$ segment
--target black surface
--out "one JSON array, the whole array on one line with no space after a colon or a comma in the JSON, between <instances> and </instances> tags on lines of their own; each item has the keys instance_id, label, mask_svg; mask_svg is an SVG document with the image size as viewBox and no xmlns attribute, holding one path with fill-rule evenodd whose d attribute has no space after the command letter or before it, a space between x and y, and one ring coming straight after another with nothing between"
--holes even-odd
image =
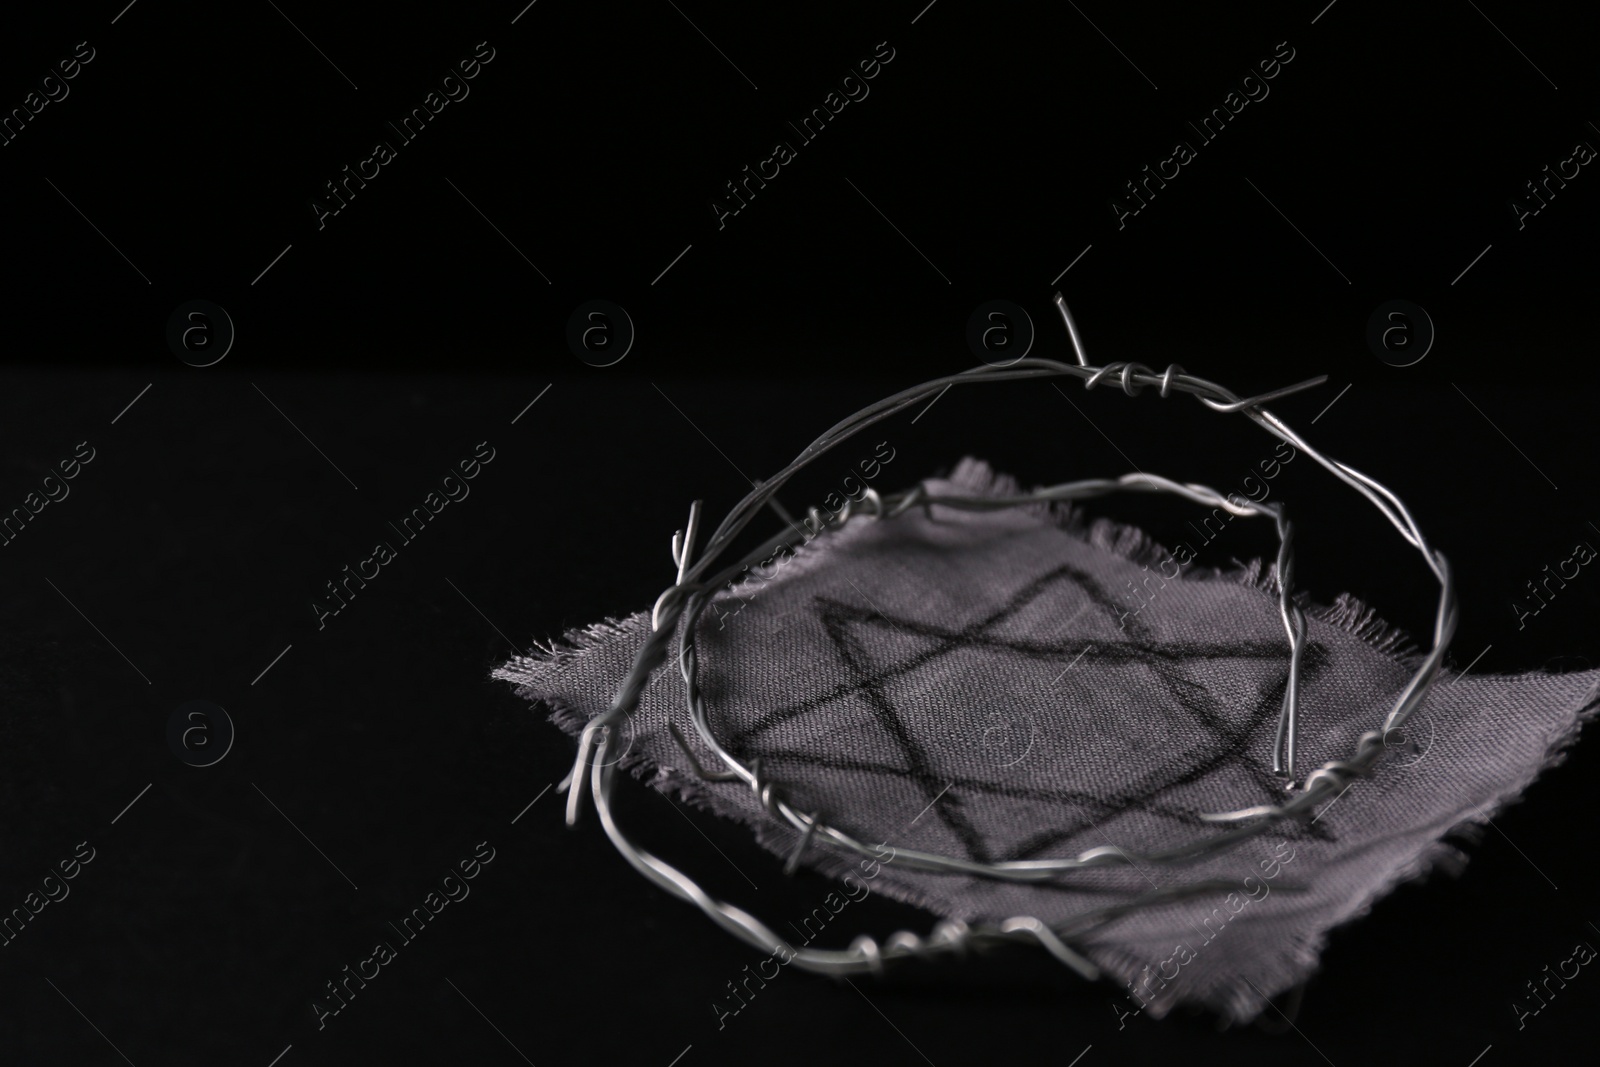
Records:
<instances>
[{"instance_id":1,"label":"black surface","mask_svg":"<svg viewBox=\"0 0 1600 1067\"><path fill-rule=\"evenodd\" d=\"M648 606L672 576L667 544L696 496L717 516L834 422L879 396L970 365L968 313L992 298L1020 303L1036 325L1035 354L1070 358L1049 295L1064 290L1096 361L1176 362L1245 394L1327 372L1328 384L1272 406L1319 447L1392 486L1455 566L1463 611L1451 658L1480 672L1591 667L1597 652L1587 569L1521 627L1512 602L1600 524L1592 440L1594 180L1585 166L1520 227L1510 203L1594 129L1593 15L1557 5L1379 4L1201 7L909 4L902 7L533 4L389 5L383 11L115 2L9 15L0 53L5 109L86 39L95 56L0 152L8 365L0 381L0 509L16 508L86 441L94 456L1 552L0 907L11 909L84 840L95 857L0 953L0 1046L8 1063L261 1063L460 1062L792 1063L832 1057L958 1065L1008 1056L1098 1062L1430 1062L1530 1062L1583 1050L1600 984L1586 969L1520 1029L1512 1002L1597 932L1593 753L1582 743L1484 837L1463 877L1404 887L1333 938L1291 1030L1215 1033L1208 1017L1117 1017L1127 1001L1026 952L846 986L788 971L721 1027L712 1003L759 958L627 869L592 818L567 832L555 791L573 744L487 673L517 647ZM1191 401L1061 385L1015 383L960 388L825 457L783 496L792 510L819 500L883 439L897 450L882 482L897 487L975 453L1033 483L1141 469L1233 489L1272 449L1266 434ZM1420 636L1431 627L1434 589L1423 565L1366 503L1306 462L1273 483L1297 516L1300 582L1323 601L1347 589ZM628 784L620 803L650 847L774 922L809 911L829 889L818 877L787 880L745 833ZM711 200L884 40L895 54L854 102L719 231ZM1121 230L1108 201L1284 40L1295 58ZM482 840L496 858L321 1031L311 1003ZM321 230L310 201L483 40L495 58ZM483 441L495 458L321 630L312 602ZM568 315L595 298L626 307L638 337L622 362L596 369L567 348ZM1369 314L1395 298L1427 308L1438 338L1421 363L1396 368L1367 346ZM191 299L225 307L238 336L221 363L189 367L167 346L168 317ZM238 735L215 766L187 767L167 744L169 716L190 699L223 705ZM928 927L931 918L874 897L852 906L833 936ZM1168 502L1110 499L1095 508L1172 539L1190 512ZM1271 550L1264 532L1233 528L1206 550L1214 563Z\"/></svg>"}]
</instances>

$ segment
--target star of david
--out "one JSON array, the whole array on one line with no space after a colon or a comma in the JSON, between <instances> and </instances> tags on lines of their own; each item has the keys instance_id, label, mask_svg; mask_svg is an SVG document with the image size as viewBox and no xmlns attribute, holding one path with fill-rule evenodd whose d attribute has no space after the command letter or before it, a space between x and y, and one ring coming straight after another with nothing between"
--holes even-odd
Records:
<instances>
[{"instance_id":1,"label":"star of david","mask_svg":"<svg viewBox=\"0 0 1600 1067\"><path fill-rule=\"evenodd\" d=\"M740 749L781 723L807 716L844 701L863 702L897 748L901 762L781 748L759 752L766 764L820 767L913 781L930 807L975 862L995 862L990 849L962 810L964 795L1048 801L1081 817L1037 833L1007 849L1005 859L1033 858L1105 818L1138 809L1206 830L1216 830L1191 809L1164 801L1172 791L1231 766L1240 768L1260 792L1258 799L1241 798L1238 807L1282 800L1282 783L1254 753L1250 734L1278 712L1288 674L1285 642L1157 642L1149 626L1133 614L1123 624L1126 639L1028 640L996 632L1030 603L1063 582L1078 587L1098 610L1117 623L1126 613L1090 574L1067 563L1037 576L990 613L957 628L921 619L888 615L824 596L815 597L824 627L848 677L824 691L774 709L729 736L729 746ZM1101 665L1146 667L1169 698L1204 728L1203 741L1106 795L1065 787L1046 789L1003 780L937 770L925 745L913 735L887 690L887 684L959 649L1000 649L1054 664L1075 657ZM1186 666L1199 660L1273 660L1284 663L1284 674L1268 686L1243 722L1228 721L1219 699L1185 671ZM867 625L926 639L918 650L893 661L878 658L861 639L859 631ZM1302 689L1328 664L1327 648L1308 640L1302 662ZM1328 828L1296 822L1284 826L1286 835L1334 840Z\"/></svg>"}]
</instances>

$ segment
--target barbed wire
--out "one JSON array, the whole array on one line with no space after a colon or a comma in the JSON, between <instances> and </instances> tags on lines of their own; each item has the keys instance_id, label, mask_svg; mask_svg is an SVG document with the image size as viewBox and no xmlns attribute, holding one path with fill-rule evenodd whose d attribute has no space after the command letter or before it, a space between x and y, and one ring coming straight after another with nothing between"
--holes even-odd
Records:
<instances>
[{"instance_id":1,"label":"barbed wire","mask_svg":"<svg viewBox=\"0 0 1600 1067\"><path fill-rule=\"evenodd\" d=\"M880 970L885 960L960 951L972 943L1030 938L1086 978L1096 978L1099 970L1066 942L1132 910L1234 887L1212 879L1159 890L1049 926L1033 916L1017 916L996 924L938 923L927 939L902 929L881 944L864 934L844 950L794 947L747 911L709 896L691 877L633 843L616 822L611 803L617 761L605 758L616 726L634 713L653 671L665 662L676 634L678 665L685 683L687 709L699 737L725 768L711 771L701 763L674 722L668 728L698 777L712 782L744 782L765 811L800 834L784 868L792 874L806 850L818 846L876 858L889 846L895 863L906 868L1025 883L1053 880L1073 871L1123 865L1171 866L1219 853L1285 819L1303 816L1371 771L1386 752L1385 738L1401 727L1427 697L1455 631L1457 615L1453 579L1445 555L1431 548L1403 501L1375 479L1319 452L1262 405L1324 383L1325 375L1245 398L1174 363L1160 373L1134 361L1091 366L1066 301L1059 292L1053 297L1074 349L1077 364L1028 357L1004 366L983 365L922 383L863 408L826 431L780 472L756 486L725 516L696 558L702 503L693 501L686 528L673 534L672 553L678 577L654 603L651 633L607 708L583 728L572 770L560 786L567 792L567 823L576 824L586 781L605 832L626 860L655 884L696 906L722 928L765 952L787 951L801 969L837 975ZM1279 541L1274 577L1289 650L1289 671L1271 752L1273 772L1286 780L1286 801L1199 816L1224 829L1175 846L1138 854L1112 845L1089 848L1072 857L986 862L878 843L872 846L791 803L784 787L755 758L747 765L717 740L698 681L697 622L715 592L751 565L859 519L892 520L914 507L940 506L979 511L1089 498L1127 490L1170 493L1235 515L1272 517ZM1083 480L1001 497L929 492L922 483L885 496L871 489L833 514L812 507L798 524L778 504L774 495L796 474L842 441L954 385L1057 377L1079 377L1087 389L1113 383L1131 398L1152 387L1163 397L1185 392L1219 413L1239 413L1306 454L1372 503L1428 564L1440 587L1431 647L1377 728L1361 734L1350 757L1325 763L1296 783L1295 758L1306 617L1293 595L1293 528L1284 506L1226 496L1209 487L1144 473ZM784 518L785 528L719 570L713 564L765 506Z\"/></svg>"}]
</instances>

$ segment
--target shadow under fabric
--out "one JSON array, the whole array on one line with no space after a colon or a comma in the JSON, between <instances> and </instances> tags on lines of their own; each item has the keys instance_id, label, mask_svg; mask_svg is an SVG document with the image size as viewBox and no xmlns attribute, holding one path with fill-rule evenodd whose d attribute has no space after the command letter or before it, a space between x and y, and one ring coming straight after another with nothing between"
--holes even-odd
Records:
<instances>
[{"instance_id":1,"label":"shadow under fabric","mask_svg":"<svg viewBox=\"0 0 1600 1067\"><path fill-rule=\"evenodd\" d=\"M1229 572L1190 567L1177 577L1172 555L1134 528L1085 519L1077 508L1043 504L981 513L934 505L887 520L851 522L800 547L792 558L720 592L699 622L700 679L716 736L747 763L758 756L797 805L858 838L988 862L1066 856L1106 844L1140 854L1217 832L1199 814L1281 802L1285 792L1269 761L1289 660L1271 570L1256 562ZM1556 761L1600 703L1600 671L1483 676L1442 672L1405 732L1412 737L1310 820L1284 820L1228 851L1179 866L1122 866L1082 870L1032 885L884 865L874 884L889 896L968 924L1030 915L1048 924L1184 883L1218 879L1234 889L1131 911L1072 942L1157 1018L1186 1001L1243 1022L1313 972L1329 929L1360 916L1395 886L1439 864L1466 861L1446 835L1486 821ZM1308 606L1297 751L1305 768L1345 757L1385 713L1418 665L1408 640L1344 595L1329 607ZM700 780L667 729L676 721L707 766L719 765L690 728L676 657L654 673L627 730L626 767L655 787L746 825L774 854L789 855L800 835L765 812L747 785ZM572 735L603 711L651 630L647 611L581 629L494 670ZM1001 495L1017 492L1014 481L969 458L928 488ZM835 877L853 868L857 857L812 846L802 862Z\"/></svg>"}]
</instances>

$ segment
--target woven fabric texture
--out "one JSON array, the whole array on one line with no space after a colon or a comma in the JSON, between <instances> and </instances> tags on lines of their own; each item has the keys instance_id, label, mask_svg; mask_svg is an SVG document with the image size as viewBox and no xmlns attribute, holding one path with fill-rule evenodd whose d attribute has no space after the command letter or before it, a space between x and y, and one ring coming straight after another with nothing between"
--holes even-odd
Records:
<instances>
[{"instance_id":1,"label":"woven fabric texture","mask_svg":"<svg viewBox=\"0 0 1600 1067\"><path fill-rule=\"evenodd\" d=\"M1226 573L1187 565L1135 529L1043 504L982 513L933 505L887 520L850 520L722 591L698 623L700 680L717 736L747 763L757 755L797 805L862 840L986 861L1068 856L1105 844L1141 854L1217 832L1198 815L1284 800L1283 782L1270 774L1270 751L1289 661L1271 570L1256 563ZM1185 1001L1209 1006L1231 1020L1249 1020L1314 969L1328 930L1361 915L1398 883L1465 857L1446 837L1482 824L1556 760L1596 707L1600 672L1463 677L1446 671L1371 779L1359 780L1309 821L1286 821L1220 855L1183 865L1118 867L1067 873L1050 884L1019 884L884 865L876 885L893 897L970 924L1030 915L1051 924L1160 888L1219 878L1235 889L1134 911L1091 932L1077 946L1154 1017ZM1309 606L1297 752L1300 774L1353 753L1359 734L1376 728L1417 665L1415 648L1351 597ZM799 835L764 812L748 786L697 779L665 727L676 721L707 766L718 766L691 727L675 657L655 673L626 732L625 765L660 788L751 827L762 844L786 856ZM571 734L604 710L650 630L648 611L581 629L494 670ZM1015 483L969 458L930 491L1015 493ZM805 863L839 875L856 861L813 846Z\"/></svg>"}]
</instances>

